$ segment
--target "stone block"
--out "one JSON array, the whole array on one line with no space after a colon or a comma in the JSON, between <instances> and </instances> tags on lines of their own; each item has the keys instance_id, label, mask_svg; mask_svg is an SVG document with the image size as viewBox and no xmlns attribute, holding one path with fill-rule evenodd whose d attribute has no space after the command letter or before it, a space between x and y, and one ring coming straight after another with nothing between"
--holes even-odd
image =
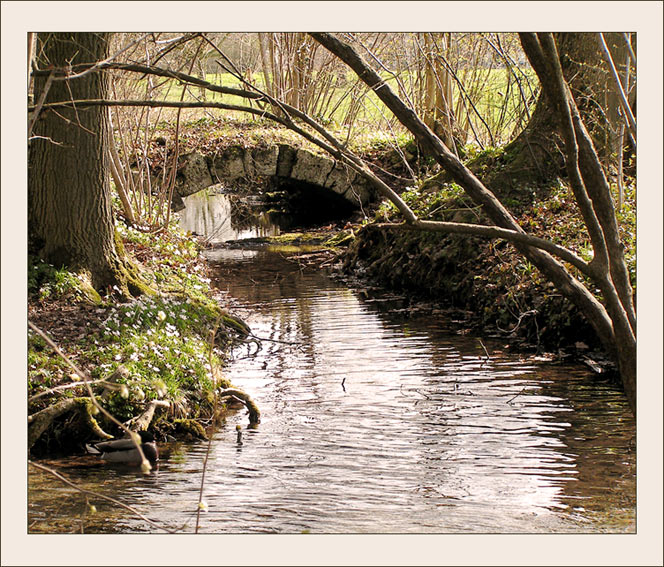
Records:
<instances>
[{"instance_id":1,"label":"stone block","mask_svg":"<svg viewBox=\"0 0 664 567\"><path fill-rule=\"evenodd\" d=\"M278 145L278 159L276 175L279 177L286 178L290 177L296 158L296 150L293 148L285 144Z\"/></svg>"},{"instance_id":2,"label":"stone block","mask_svg":"<svg viewBox=\"0 0 664 567\"><path fill-rule=\"evenodd\" d=\"M299 149L296 155L296 159L290 177L295 180L307 182L321 186L325 186L326 179L334 166L334 161L314 154L306 150Z\"/></svg>"},{"instance_id":3,"label":"stone block","mask_svg":"<svg viewBox=\"0 0 664 567\"><path fill-rule=\"evenodd\" d=\"M247 175L245 169L244 148L237 146L233 146L228 148L213 158L212 165L212 172L215 178L214 182L227 184L232 183L240 179L244 179Z\"/></svg>"},{"instance_id":4,"label":"stone block","mask_svg":"<svg viewBox=\"0 0 664 567\"><path fill-rule=\"evenodd\" d=\"M207 162L204 156L195 152L190 154L183 154L178 161L178 173L176 179L176 189L178 194L182 197L188 196L208 187L213 184Z\"/></svg>"},{"instance_id":5,"label":"stone block","mask_svg":"<svg viewBox=\"0 0 664 567\"><path fill-rule=\"evenodd\" d=\"M250 155L252 160L254 174L260 176L272 176L277 174L279 151L278 147L274 146L267 148L253 148Z\"/></svg>"},{"instance_id":6,"label":"stone block","mask_svg":"<svg viewBox=\"0 0 664 567\"><path fill-rule=\"evenodd\" d=\"M344 195L350 184L357 176L356 172L351 169L347 166L339 163L337 163L327 177L324 186L334 191L340 195Z\"/></svg>"}]
</instances>

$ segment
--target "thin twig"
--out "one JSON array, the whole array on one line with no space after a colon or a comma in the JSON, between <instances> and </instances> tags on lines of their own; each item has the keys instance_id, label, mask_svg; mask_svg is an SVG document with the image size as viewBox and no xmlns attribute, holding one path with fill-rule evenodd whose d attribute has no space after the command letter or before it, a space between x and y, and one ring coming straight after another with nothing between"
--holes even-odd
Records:
<instances>
[{"instance_id":1,"label":"thin twig","mask_svg":"<svg viewBox=\"0 0 664 567\"><path fill-rule=\"evenodd\" d=\"M148 518L133 507L111 497L80 487L56 471L50 468L28 459L28 464L36 468L44 471L52 475L67 485L84 494L89 495L109 501L131 512L150 524L155 527L170 533L176 533L182 529L182 528L173 529L160 525L156 522Z\"/></svg>"},{"instance_id":2,"label":"thin twig","mask_svg":"<svg viewBox=\"0 0 664 567\"><path fill-rule=\"evenodd\" d=\"M151 466L149 462L146 458L140 445L135 438L135 434L100 405L93 392L90 385L91 380L86 372L81 370L77 365L73 363L45 333L30 321L28 321L28 325L45 340L50 347L82 378L88 392L90 398L93 405L109 419L125 432L133 442L141 457L142 463L141 469L146 473L150 471Z\"/></svg>"},{"instance_id":3,"label":"thin twig","mask_svg":"<svg viewBox=\"0 0 664 567\"><path fill-rule=\"evenodd\" d=\"M511 334L515 332L519 327L522 321L526 316L531 315L536 315L538 310L530 310L520 314L517 321L516 325L510 330L505 330L496 324L496 328L502 332L506 334Z\"/></svg>"},{"instance_id":4,"label":"thin twig","mask_svg":"<svg viewBox=\"0 0 664 567\"><path fill-rule=\"evenodd\" d=\"M523 393L526 389L526 387L523 387L521 391L519 392L509 400L505 403L509 404L515 399Z\"/></svg>"},{"instance_id":5,"label":"thin twig","mask_svg":"<svg viewBox=\"0 0 664 567\"><path fill-rule=\"evenodd\" d=\"M46 140L55 145L60 146L64 146L63 142L58 142L47 136L33 135L28 138L28 142L29 141L40 139Z\"/></svg>"},{"instance_id":6,"label":"thin twig","mask_svg":"<svg viewBox=\"0 0 664 567\"><path fill-rule=\"evenodd\" d=\"M260 337L249 332L248 336L255 339L259 341L264 341L295 346L303 346L307 343L296 341L285 341Z\"/></svg>"},{"instance_id":7,"label":"thin twig","mask_svg":"<svg viewBox=\"0 0 664 567\"><path fill-rule=\"evenodd\" d=\"M614 80L615 90L628 127L629 133L635 148L636 148L636 124L635 119L630 107L615 66L613 59L604 39L603 33L598 33L598 41L603 55L609 67L610 74Z\"/></svg>"},{"instance_id":8,"label":"thin twig","mask_svg":"<svg viewBox=\"0 0 664 567\"><path fill-rule=\"evenodd\" d=\"M31 402L41 397L52 394L56 392L68 389L79 387L86 384L82 382L76 382L74 383L70 383L54 387L29 397L27 401ZM116 385L106 381L106 379L99 379L97 380L89 380L88 383L91 384L103 384L112 387Z\"/></svg>"},{"instance_id":9,"label":"thin twig","mask_svg":"<svg viewBox=\"0 0 664 567\"><path fill-rule=\"evenodd\" d=\"M42 92L36 106L31 119L28 130L28 136L31 136L35 124L39 116L47 95L50 89L54 76L55 71L53 69L48 76Z\"/></svg>"},{"instance_id":10,"label":"thin twig","mask_svg":"<svg viewBox=\"0 0 664 567\"><path fill-rule=\"evenodd\" d=\"M480 339L478 339L478 340L484 351L486 355L486 359L484 360L490 360L490 356L482 340Z\"/></svg>"},{"instance_id":11,"label":"thin twig","mask_svg":"<svg viewBox=\"0 0 664 567\"><path fill-rule=\"evenodd\" d=\"M216 419L212 420L212 432L208 437L208 442L203 467L199 492L199 496L196 516L195 533L198 533L199 528L200 516L203 504L203 496L205 477L212 441L216 427ZM212 380L216 383L216 378L213 363L213 359L214 341L223 315L219 314L216 319L210 334L208 356ZM214 393L214 401L213 416L216 417L217 400L217 389L215 386Z\"/></svg>"}]
</instances>

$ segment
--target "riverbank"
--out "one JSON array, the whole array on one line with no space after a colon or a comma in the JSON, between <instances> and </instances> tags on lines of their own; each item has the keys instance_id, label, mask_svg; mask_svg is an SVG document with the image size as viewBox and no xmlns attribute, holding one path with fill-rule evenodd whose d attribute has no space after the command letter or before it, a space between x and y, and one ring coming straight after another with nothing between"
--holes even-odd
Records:
<instances>
[{"instance_id":1,"label":"riverbank","mask_svg":"<svg viewBox=\"0 0 664 567\"><path fill-rule=\"evenodd\" d=\"M365 207L339 237L338 244L349 246L343 257L342 274L361 278L373 284L409 294L416 300L432 301L454 312L473 332L505 339L518 348L580 359L598 373L613 370L592 328L569 301L508 243L451 234L447 235L379 228L375 224L404 221L390 203ZM585 225L571 191L563 179L564 171L552 171L545 177L532 180L532 171L518 167L518 156L508 147L479 149L469 146L461 149L461 156L472 171L499 195L522 227L530 234L550 240L567 248L586 261L592 259L592 249ZM384 140L376 133L368 133L353 143L352 150L373 166L378 175L406 201L420 219L485 224L492 224L458 186L409 139ZM290 144L296 147L307 147L306 143L287 130L256 124L243 124L241 128L226 121L200 120L194 129L186 128L186 151L219 152L233 143ZM617 214L632 286L636 291L636 253L635 178L626 178L622 206ZM570 266L571 272L586 284L591 283ZM618 187L613 183L612 189L618 202Z\"/></svg>"},{"instance_id":2,"label":"riverbank","mask_svg":"<svg viewBox=\"0 0 664 567\"><path fill-rule=\"evenodd\" d=\"M275 244L256 244L239 249L225 246L206 251L214 286L227 290L237 312L248 322L261 343L236 347L224 370L227 377L256 400L263 414L259 428L247 428L244 414L231 412L210 441L162 444L158 475L141 475L98 464L89 458L58 458L45 462L78 486L112 497L159 521L158 527L95 496L89 498L98 513L82 515L84 495L61 487L58 480L30 466L30 530L34 533L154 533L161 528L192 532L195 506L202 494L206 512L199 517L198 533L495 533L634 532L635 467L634 422L621 390L605 382L592 383L591 373L579 365L553 363L544 357L526 356L506 349L503 342L457 332L446 313L414 309L409 297L337 281L307 259L312 253L290 253ZM403 508L414 512L405 518Z\"/></svg>"},{"instance_id":3,"label":"riverbank","mask_svg":"<svg viewBox=\"0 0 664 567\"><path fill-rule=\"evenodd\" d=\"M28 280L29 320L50 337L82 372L75 370L36 333L30 331L28 345L28 411L32 417L64 400L80 400L49 421L41 432L31 424L29 444L33 455L80 451L93 436L122 434L116 425L90 411L89 397L79 374L87 374L105 408L124 423L136 423L155 401L149 425L159 437L206 437L205 429L226 406L216 396L230 385L222 373L229 348L250 331L232 312L232 302L211 279L200 243L173 224L171 231L154 236L116 223L122 246L155 293L125 303L116 289L97 297L81 277L30 258ZM404 293L416 310L426 302L433 312L447 311L458 332L499 339L515 349L547 354L564 361L580 360L596 371L610 376L612 369L589 326L575 309L507 243L469 237L384 228L378 224L402 222L393 205L385 203L366 206L351 216L315 230L302 226L302 232L270 238L270 245L286 253L310 244L312 256L298 258L299 265L309 264L315 269L334 265L332 251L322 258L314 248L340 249L336 275ZM438 176L426 178L436 170L409 140L401 140L399 147L375 140L355 150L369 161L422 219L482 223L487 221L458 186ZM588 260L590 252L576 207L565 184L556 181L537 193L520 190L521 200L508 203L522 226L534 235L550 237ZM199 121L182 129L183 151L216 151L238 140L283 143L284 130L273 129L266 141L264 127L245 127L226 137L224 121ZM627 186L626 203L620 218L631 275L635 274L634 236L635 227L633 184ZM501 168L499 150L489 153L491 168ZM239 247L254 244L246 240L233 244ZM483 162L475 156L480 177ZM421 182L406 179L409 174L415 175Z\"/></svg>"},{"instance_id":4,"label":"riverbank","mask_svg":"<svg viewBox=\"0 0 664 567\"><path fill-rule=\"evenodd\" d=\"M596 372L613 374L614 370L592 328L570 302L507 242L460 235L388 228L384 224L404 222L393 205L384 203L358 230L343 257L341 272L412 296L414 301L433 302L446 309L472 333L507 340L512 347L538 353L547 352L562 359L578 359ZM562 181L555 181L540 197L513 202L511 208L520 224L533 235L551 239L587 260L592 257L583 223L570 191ZM421 219L469 223L490 224L456 184L425 181L418 186L407 189L400 195ZM632 184L625 205L619 214L632 285L635 290L635 205Z\"/></svg>"},{"instance_id":5,"label":"riverbank","mask_svg":"<svg viewBox=\"0 0 664 567\"><path fill-rule=\"evenodd\" d=\"M30 453L34 456L81 451L85 443L104 435L123 436L121 429L92 406L83 378L87 376L95 396L104 408L120 422L135 425L138 418L161 440L168 438L206 438L206 427L217 418L223 419L228 400L219 399L220 392L231 386L224 376L223 368L230 345L248 335L250 329L229 311L233 309L222 292L211 288L200 245L174 225L165 233L152 235L138 231L118 222L117 231L126 252L154 293L127 302L114 288L99 296L91 293L83 277L29 257L28 294L28 320L45 334L70 361L55 353L53 347L37 332L30 329L28 339L28 400Z\"/></svg>"}]
</instances>

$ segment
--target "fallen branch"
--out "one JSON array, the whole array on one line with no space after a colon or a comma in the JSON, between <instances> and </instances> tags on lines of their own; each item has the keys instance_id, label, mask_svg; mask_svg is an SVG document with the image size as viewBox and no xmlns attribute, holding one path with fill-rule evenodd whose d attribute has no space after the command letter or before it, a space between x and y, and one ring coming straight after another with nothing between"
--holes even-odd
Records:
<instances>
[{"instance_id":1,"label":"fallen branch","mask_svg":"<svg viewBox=\"0 0 664 567\"><path fill-rule=\"evenodd\" d=\"M537 310L533 309L520 314L516 323L514 327L510 330L503 330L500 326L496 325L496 327L499 331L508 335L515 333L520 326L523 319L527 316L533 316L537 314Z\"/></svg>"},{"instance_id":2,"label":"fallen branch","mask_svg":"<svg viewBox=\"0 0 664 567\"><path fill-rule=\"evenodd\" d=\"M110 440L113 436L105 432L99 425L93 415L93 411L94 406L90 398L84 397L82 398L68 398L46 408L32 415L28 416L28 449L29 451L39 438L50 426L55 419L62 415L75 409L80 410L86 424L96 436Z\"/></svg>"},{"instance_id":3,"label":"fallen branch","mask_svg":"<svg viewBox=\"0 0 664 567\"><path fill-rule=\"evenodd\" d=\"M482 347L486 355L485 360L486 361L490 360L490 356L484 344L481 339L478 339L479 343Z\"/></svg>"},{"instance_id":4,"label":"fallen branch","mask_svg":"<svg viewBox=\"0 0 664 567\"><path fill-rule=\"evenodd\" d=\"M526 389L526 387L523 387L520 391L506 402L508 404L509 404L515 399L521 395Z\"/></svg>"}]
</instances>

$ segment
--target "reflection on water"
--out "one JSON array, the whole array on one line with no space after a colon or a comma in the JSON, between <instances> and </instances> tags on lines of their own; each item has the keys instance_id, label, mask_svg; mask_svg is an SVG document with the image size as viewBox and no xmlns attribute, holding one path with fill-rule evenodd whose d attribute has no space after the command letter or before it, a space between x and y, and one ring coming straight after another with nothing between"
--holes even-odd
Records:
<instances>
[{"instance_id":1,"label":"reflection on water","mask_svg":"<svg viewBox=\"0 0 664 567\"><path fill-rule=\"evenodd\" d=\"M623 395L610 384L596 383L583 367L531 361L503 351L502 343L484 340L490 359L476 338L450 333L442 317L408 312L399 297L358 294L318 272L303 270L294 257L247 250L216 251L219 284L246 307L245 317L256 335L263 337L262 348L238 349L226 373L233 383L249 392L261 408L262 421L258 429L248 429L246 412L238 412L215 436L208 462L204 495L209 510L202 516L200 531L211 533L349 533L464 532L500 533L634 531L635 491L634 423ZM207 442L174 448L155 473L147 477L103 467L65 469L67 476L130 503L153 519L192 531ZM98 516L113 515L111 522L84 517L84 499L39 473L30 473L32 531L68 531L85 526L85 531L155 531L144 521L105 506ZM245 428L242 445L236 443L235 424Z\"/></svg>"},{"instance_id":2,"label":"reflection on water","mask_svg":"<svg viewBox=\"0 0 664 567\"><path fill-rule=\"evenodd\" d=\"M204 235L210 244L222 243L233 240L271 236L279 235L279 227L271 221L266 213L255 210L246 205L242 211L239 202L239 198L222 194L209 194L203 191L184 198L185 208L179 212L181 228L199 235Z\"/></svg>"}]
</instances>

